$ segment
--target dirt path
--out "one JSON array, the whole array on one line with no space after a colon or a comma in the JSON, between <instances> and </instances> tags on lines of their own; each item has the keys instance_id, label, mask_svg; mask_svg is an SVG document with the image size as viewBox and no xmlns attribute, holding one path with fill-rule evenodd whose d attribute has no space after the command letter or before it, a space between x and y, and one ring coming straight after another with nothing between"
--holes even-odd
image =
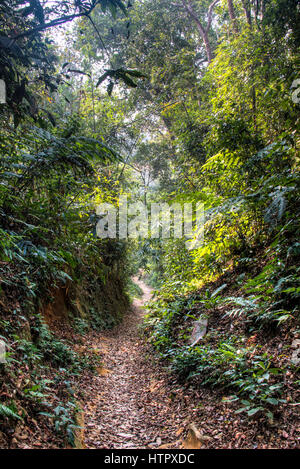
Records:
<instances>
[{"instance_id":1,"label":"dirt path","mask_svg":"<svg viewBox=\"0 0 300 469\"><path fill-rule=\"evenodd\" d=\"M87 379L82 385L85 397L85 447L91 449L118 449L161 448L170 449L183 448L191 423L195 423L198 438L191 440L189 448L264 448L281 448L296 447L290 444L286 430L280 431L276 428L266 425L262 419L245 419L242 414L237 414L222 399L224 395L222 391L209 388L193 388L178 383L175 377L169 374L140 334L139 327L143 319L142 305L151 297L151 290L142 282L135 279L144 292L143 298L135 301L133 306L119 326L110 331L97 334L90 338L92 346L99 349L104 365L99 374L91 380Z\"/></svg>"},{"instance_id":2,"label":"dirt path","mask_svg":"<svg viewBox=\"0 0 300 469\"><path fill-rule=\"evenodd\" d=\"M151 298L151 290L141 281L135 278L135 282L140 286L144 293L142 298L134 302L132 309L124 318L123 322L117 327L100 335L97 346L100 350L104 361L104 368L101 374L92 383L88 385L87 394L89 398L85 405L85 444L87 448L157 448L169 444L173 449L181 445L180 435L183 431L182 424L184 417L180 410L181 404L174 396L174 389L169 388L169 378L150 354L140 335L139 326L143 317L142 305Z\"/></svg>"}]
</instances>

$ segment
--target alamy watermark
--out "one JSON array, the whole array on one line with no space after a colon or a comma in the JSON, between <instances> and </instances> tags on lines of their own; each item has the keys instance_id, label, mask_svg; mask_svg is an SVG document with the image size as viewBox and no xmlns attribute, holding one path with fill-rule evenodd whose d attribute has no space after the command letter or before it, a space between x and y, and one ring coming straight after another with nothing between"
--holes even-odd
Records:
<instances>
[{"instance_id":1,"label":"alamy watermark","mask_svg":"<svg viewBox=\"0 0 300 469\"><path fill-rule=\"evenodd\" d=\"M165 203L152 203L149 207L141 202L128 203L127 196L120 196L117 206L107 203L102 203L96 207L96 212L99 218L96 229L97 236L101 238L112 238L125 239L129 238L138 239L140 238L185 239L187 249L194 249L202 246L204 235L204 207L202 203L175 203L171 204Z\"/></svg>"},{"instance_id":2,"label":"alamy watermark","mask_svg":"<svg viewBox=\"0 0 300 469\"><path fill-rule=\"evenodd\" d=\"M293 103L298 104L300 103L300 78L294 80L290 88L295 90L293 91L292 92L292 99ZM0 78L0 104L5 104L6 102L6 84L4 80Z\"/></svg>"}]
</instances>

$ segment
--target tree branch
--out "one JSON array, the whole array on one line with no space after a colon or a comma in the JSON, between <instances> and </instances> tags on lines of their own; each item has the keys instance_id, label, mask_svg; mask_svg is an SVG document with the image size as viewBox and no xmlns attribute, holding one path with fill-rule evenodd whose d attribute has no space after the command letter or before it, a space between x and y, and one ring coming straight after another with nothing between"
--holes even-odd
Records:
<instances>
[{"instance_id":1,"label":"tree branch","mask_svg":"<svg viewBox=\"0 0 300 469\"><path fill-rule=\"evenodd\" d=\"M37 33L48 29L54 27L70 22L77 18L82 17L87 17L95 8L99 3L99 1L95 1L89 8L85 10L78 13L74 13L70 15L65 15L61 17L55 19L46 23L41 24L38 26L22 33L17 34L13 36L10 36L10 39L15 40L26 37L30 36Z\"/></svg>"},{"instance_id":2,"label":"tree branch","mask_svg":"<svg viewBox=\"0 0 300 469\"><path fill-rule=\"evenodd\" d=\"M211 47L208 35L209 30L211 26L212 20L213 11L216 4L221 0L213 0L208 9L207 16L207 23L206 27L202 24L192 6L191 0L185 1L187 0L181 0L184 7L190 16L195 22L200 35L203 40L206 50L208 62L210 63L212 59Z\"/></svg>"},{"instance_id":3,"label":"tree branch","mask_svg":"<svg viewBox=\"0 0 300 469\"><path fill-rule=\"evenodd\" d=\"M197 25L199 30L203 36L204 32L205 34L205 30L202 24L198 18L192 7L191 2L187 3L186 0L181 0L184 7L191 17L193 18Z\"/></svg>"},{"instance_id":4,"label":"tree branch","mask_svg":"<svg viewBox=\"0 0 300 469\"><path fill-rule=\"evenodd\" d=\"M211 25L212 20L212 16L214 8L216 5L220 0L214 0L209 7L208 12L208 17L206 30L207 34L209 30Z\"/></svg>"}]
</instances>

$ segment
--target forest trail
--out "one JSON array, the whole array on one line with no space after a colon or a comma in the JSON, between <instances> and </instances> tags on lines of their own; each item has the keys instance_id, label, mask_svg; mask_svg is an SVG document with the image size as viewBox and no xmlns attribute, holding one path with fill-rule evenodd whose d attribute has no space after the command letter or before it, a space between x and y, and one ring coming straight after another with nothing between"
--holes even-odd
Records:
<instances>
[{"instance_id":1,"label":"forest trail","mask_svg":"<svg viewBox=\"0 0 300 469\"><path fill-rule=\"evenodd\" d=\"M170 378L167 374L149 353L148 349L141 336L139 329L144 313L142 308L143 304L151 298L151 289L140 280L136 278L134 280L144 292L142 298L135 300L131 309L124 318L121 324L112 330L100 333L98 343L94 345L99 348L104 367L92 383L87 385L86 394L88 398L85 403L85 446L90 449L95 448L119 449L124 448L154 448L163 447L176 448L181 446L180 434L183 432L182 423L184 416L181 412L181 404L171 393L168 382Z\"/></svg>"}]
</instances>

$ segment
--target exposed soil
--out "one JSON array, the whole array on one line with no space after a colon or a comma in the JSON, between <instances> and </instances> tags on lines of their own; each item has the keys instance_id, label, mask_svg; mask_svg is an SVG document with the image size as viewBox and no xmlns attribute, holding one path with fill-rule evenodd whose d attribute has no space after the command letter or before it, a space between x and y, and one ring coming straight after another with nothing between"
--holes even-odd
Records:
<instances>
[{"instance_id":1,"label":"exposed soil","mask_svg":"<svg viewBox=\"0 0 300 469\"><path fill-rule=\"evenodd\" d=\"M173 399L169 389L166 385L167 376L159 369L158 365L150 354L140 334L139 326L143 318L142 304L151 298L151 290L141 281L136 278L135 282L141 287L144 293L142 299L136 299L131 310L124 318L123 322L117 327L98 336L98 344L105 366L99 370L99 374L88 387L89 398L85 404L85 419L86 423L85 442L87 448L151 448L158 447L165 443L172 443L174 448L179 447L180 443L177 433L184 417L181 413L177 401Z\"/></svg>"}]
</instances>

